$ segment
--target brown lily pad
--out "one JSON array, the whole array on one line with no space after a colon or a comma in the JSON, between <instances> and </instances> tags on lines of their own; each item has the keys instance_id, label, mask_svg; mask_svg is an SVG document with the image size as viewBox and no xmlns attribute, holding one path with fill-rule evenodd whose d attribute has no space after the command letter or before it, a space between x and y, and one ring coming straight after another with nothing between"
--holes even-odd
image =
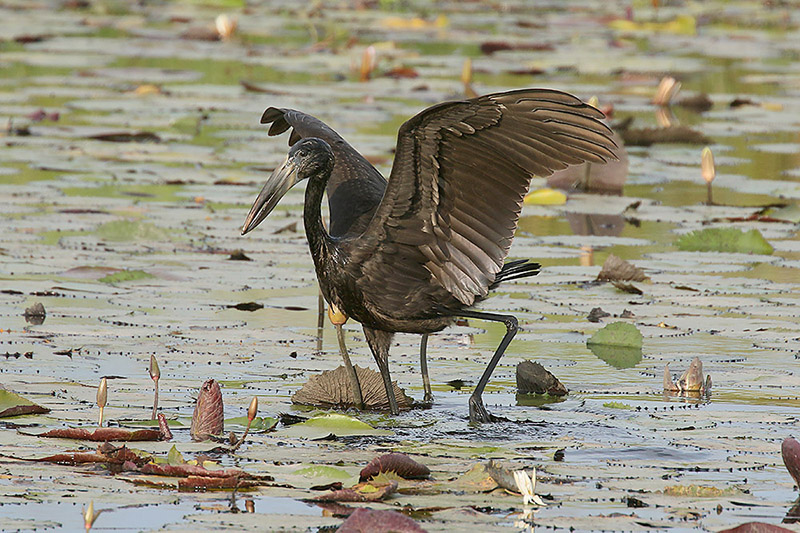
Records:
<instances>
[{"instance_id":1,"label":"brown lily pad","mask_svg":"<svg viewBox=\"0 0 800 533\"><path fill-rule=\"evenodd\" d=\"M310 499L311 501L332 502L372 502L381 501L397 490L398 484L395 480L385 483L377 483L365 482L359 483L350 488L332 491L315 497Z\"/></svg>"},{"instance_id":2,"label":"brown lily pad","mask_svg":"<svg viewBox=\"0 0 800 533\"><path fill-rule=\"evenodd\" d=\"M389 510L375 510L363 508L359 508L352 513L342 524L337 531L339 533L363 533L367 532L374 533L425 533L426 531L412 519L398 512Z\"/></svg>"},{"instance_id":3,"label":"brown lily pad","mask_svg":"<svg viewBox=\"0 0 800 533\"><path fill-rule=\"evenodd\" d=\"M781 448L781 452L783 461L787 469L794 480L795 484L800 487L800 443L792 437L784 439Z\"/></svg>"},{"instance_id":4,"label":"brown lily pad","mask_svg":"<svg viewBox=\"0 0 800 533\"><path fill-rule=\"evenodd\" d=\"M686 126L672 126L663 128L638 128L622 129L620 132L626 145L631 146L649 146L653 144L662 143L705 144L710 144L711 140L703 134Z\"/></svg>"},{"instance_id":5,"label":"brown lily pad","mask_svg":"<svg viewBox=\"0 0 800 533\"><path fill-rule=\"evenodd\" d=\"M425 479L430 476L430 472L429 468L412 459L407 455L403 453L389 453L373 459L360 473L360 481L365 481L383 472L393 472L405 479Z\"/></svg>"},{"instance_id":6,"label":"brown lily pad","mask_svg":"<svg viewBox=\"0 0 800 533\"><path fill-rule=\"evenodd\" d=\"M222 478L216 477L190 476L186 478L178 481L178 490L185 491L205 490L216 489L220 490L253 488L259 486L258 482L244 479L237 477L228 477Z\"/></svg>"},{"instance_id":7,"label":"brown lily pad","mask_svg":"<svg viewBox=\"0 0 800 533\"><path fill-rule=\"evenodd\" d=\"M224 428L223 403L221 391L218 383L214 379L209 379L202 386L199 393L193 414L190 432L192 440L197 441L204 441L209 439L213 435L218 435L222 433Z\"/></svg>"},{"instance_id":8,"label":"brown lily pad","mask_svg":"<svg viewBox=\"0 0 800 533\"><path fill-rule=\"evenodd\" d=\"M351 408L356 407L355 397L347 371L342 365L334 370L323 372L310 378L308 382L291 397L294 404L309 405L326 408ZM355 366L361 387L365 408L372 410L389 410L389 405L381 375L373 370ZM404 410L411 409L414 402L397 384L393 383L394 391L399 409Z\"/></svg>"},{"instance_id":9,"label":"brown lily pad","mask_svg":"<svg viewBox=\"0 0 800 533\"><path fill-rule=\"evenodd\" d=\"M37 434L20 432L24 434L41 437L56 438L63 438L101 442L116 441L156 441L161 439L161 431L150 429L129 430L121 428L98 428L93 431L83 428L60 428Z\"/></svg>"}]
</instances>

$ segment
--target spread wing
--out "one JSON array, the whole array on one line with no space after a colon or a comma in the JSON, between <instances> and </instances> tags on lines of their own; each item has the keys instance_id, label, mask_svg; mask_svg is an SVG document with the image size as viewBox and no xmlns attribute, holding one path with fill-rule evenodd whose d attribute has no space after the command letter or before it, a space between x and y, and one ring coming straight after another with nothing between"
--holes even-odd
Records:
<instances>
[{"instance_id":1,"label":"spread wing","mask_svg":"<svg viewBox=\"0 0 800 533\"><path fill-rule=\"evenodd\" d=\"M588 161L602 163L615 158L610 130L598 120L605 117L598 110L565 93L542 89L527 89L437 105L423 111L405 123L399 130L395 159L385 195L366 231L350 251L351 260L361 266L359 285L372 304L386 309L400 306L433 305L449 294L456 299L451 305L470 305L486 295L502 265L512 242L523 200L533 175L544 177L567 166ZM381 291L370 290L370 283L380 285Z\"/></svg>"},{"instance_id":2,"label":"spread wing","mask_svg":"<svg viewBox=\"0 0 800 533\"><path fill-rule=\"evenodd\" d=\"M262 114L261 124L272 123L267 133L272 136L281 134L290 128L289 143L290 147L302 138L314 137L322 139L330 145L334 155L334 167L326 190L329 202L330 218L330 232L332 236L355 235L362 233L373 215L383 196L386 185L386 181L379 171L337 133L325 123L314 117L296 110L270 107Z\"/></svg>"}]
</instances>

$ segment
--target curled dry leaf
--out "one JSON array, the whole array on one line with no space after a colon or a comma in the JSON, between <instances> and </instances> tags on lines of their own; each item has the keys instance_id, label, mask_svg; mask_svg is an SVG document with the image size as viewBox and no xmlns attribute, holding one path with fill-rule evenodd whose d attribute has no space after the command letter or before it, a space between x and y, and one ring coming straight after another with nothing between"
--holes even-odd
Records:
<instances>
[{"instance_id":1,"label":"curled dry leaf","mask_svg":"<svg viewBox=\"0 0 800 533\"><path fill-rule=\"evenodd\" d=\"M783 461L787 469L794 480L795 484L800 488L800 443L792 437L784 439L781 448L781 452Z\"/></svg>"},{"instance_id":2,"label":"curled dry leaf","mask_svg":"<svg viewBox=\"0 0 800 533\"><path fill-rule=\"evenodd\" d=\"M157 416L160 434L163 441L167 441L172 440L173 436L169 428L168 423L164 414L160 412Z\"/></svg>"},{"instance_id":3,"label":"curled dry leaf","mask_svg":"<svg viewBox=\"0 0 800 533\"><path fill-rule=\"evenodd\" d=\"M50 409L43 407L28 400L20 396L13 392L3 389L0 384L0 418L4 417L15 416L30 414L41 414L48 413Z\"/></svg>"},{"instance_id":4,"label":"curled dry leaf","mask_svg":"<svg viewBox=\"0 0 800 533\"><path fill-rule=\"evenodd\" d=\"M334 502L370 502L381 501L397 490L398 484L395 480L385 483L377 483L365 482L359 483L350 488L333 491L311 498L311 501Z\"/></svg>"},{"instance_id":5,"label":"curled dry leaf","mask_svg":"<svg viewBox=\"0 0 800 533\"><path fill-rule=\"evenodd\" d=\"M556 396L562 396L567 394L568 390L556 377L537 362L523 361L516 366L516 380L518 392L525 394L550 394Z\"/></svg>"},{"instance_id":6,"label":"curled dry leaf","mask_svg":"<svg viewBox=\"0 0 800 533\"><path fill-rule=\"evenodd\" d=\"M208 440L211 435L218 435L222 433L224 428L223 407L223 401L220 386L214 379L209 379L202 386L199 393L192 420L190 433L193 441L203 441Z\"/></svg>"},{"instance_id":7,"label":"curled dry leaf","mask_svg":"<svg viewBox=\"0 0 800 533\"><path fill-rule=\"evenodd\" d=\"M605 261L601 270L596 279L599 281L635 281L640 282L648 279L643 270L611 253Z\"/></svg>"},{"instance_id":8,"label":"curled dry leaf","mask_svg":"<svg viewBox=\"0 0 800 533\"><path fill-rule=\"evenodd\" d=\"M119 448L112 447L106 449L105 445L101 445L96 452L73 452L56 454L34 460L40 462L47 462L68 465L74 465L90 463L101 463L115 465L123 465L126 461L138 465L146 463L150 458L146 456L141 456L124 446Z\"/></svg>"},{"instance_id":9,"label":"curled dry leaf","mask_svg":"<svg viewBox=\"0 0 800 533\"><path fill-rule=\"evenodd\" d=\"M360 481L365 481L383 472L393 472L405 479L425 479L430 476L430 472L429 468L412 459L407 455L403 453L389 453L373 459L360 473Z\"/></svg>"},{"instance_id":10,"label":"curled dry leaf","mask_svg":"<svg viewBox=\"0 0 800 533\"><path fill-rule=\"evenodd\" d=\"M677 383L678 389L682 391L698 391L702 390L704 383L702 368L702 363L697 356L692 361L689 367L680 377Z\"/></svg>"},{"instance_id":11,"label":"curled dry leaf","mask_svg":"<svg viewBox=\"0 0 800 533\"><path fill-rule=\"evenodd\" d=\"M375 510L364 508L359 508L350 515L342 524L336 532L341 533L385 532L406 533L425 533L426 531L412 519L398 512L389 510Z\"/></svg>"},{"instance_id":12,"label":"curled dry leaf","mask_svg":"<svg viewBox=\"0 0 800 533\"><path fill-rule=\"evenodd\" d=\"M292 396L292 402L296 404L309 405L326 408L347 408L356 407L356 401L347 370L341 366L332 371L325 371L318 375L312 376L306 384ZM361 387L365 408L373 410L388 410L389 406L382 378L379 373L356 365L355 367ZM413 400L405 394L404 390L393 383L394 390L399 409L404 410L410 409L413 404Z\"/></svg>"}]
</instances>

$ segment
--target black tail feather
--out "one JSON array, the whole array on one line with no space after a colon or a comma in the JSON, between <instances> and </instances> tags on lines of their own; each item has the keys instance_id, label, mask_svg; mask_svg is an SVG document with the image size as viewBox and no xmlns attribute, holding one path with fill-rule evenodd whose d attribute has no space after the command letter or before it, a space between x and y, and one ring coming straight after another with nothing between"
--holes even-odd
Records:
<instances>
[{"instance_id":1,"label":"black tail feather","mask_svg":"<svg viewBox=\"0 0 800 533\"><path fill-rule=\"evenodd\" d=\"M541 265L538 263L534 263L527 259L522 259L508 262L504 264L501 270L497 275L494 281L489 288L490 290L496 288L499 284L503 282L537 275L540 271Z\"/></svg>"}]
</instances>

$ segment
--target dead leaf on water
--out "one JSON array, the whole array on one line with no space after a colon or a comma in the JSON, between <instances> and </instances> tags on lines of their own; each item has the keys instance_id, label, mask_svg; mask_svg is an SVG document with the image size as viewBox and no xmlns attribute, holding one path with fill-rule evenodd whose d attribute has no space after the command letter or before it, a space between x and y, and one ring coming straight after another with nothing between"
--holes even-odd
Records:
<instances>
[{"instance_id":1,"label":"dead leaf on water","mask_svg":"<svg viewBox=\"0 0 800 533\"><path fill-rule=\"evenodd\" d=\"M351 387L349 375L342 365L331 371L325 371L320 374L312 376L306 384L292 396L292 402L296 404L317 406L327 408L351 408L356 407L354 394ZM357 366L355 367L361 386L365 408L373 410L388 410L389 406L383 380L379 372ZM401 410L411 409L414 403L397 384L393 383L394 390L398 405Z\"/></svg>"}]
</instances>

